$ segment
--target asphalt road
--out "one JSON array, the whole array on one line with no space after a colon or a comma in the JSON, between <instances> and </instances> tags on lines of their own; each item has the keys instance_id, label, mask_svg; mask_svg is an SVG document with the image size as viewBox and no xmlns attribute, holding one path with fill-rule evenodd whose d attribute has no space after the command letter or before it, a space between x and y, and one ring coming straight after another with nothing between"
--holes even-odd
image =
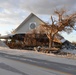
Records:
<instances>
[{"instance_id":1,"label":"asphalt road","mask_svg":"<svg viewBox=\"0 0 76 75\"><path fill-rule=\"evenodd\" d=\"M70 65L59 63L49 61L43 60L32 58L24 57L22 56L10 55L2 53L0 53L0 74L3 75L76 75L76 66ZM6 74L7 73L9 74Z\"/></svg>"}]
</instances>

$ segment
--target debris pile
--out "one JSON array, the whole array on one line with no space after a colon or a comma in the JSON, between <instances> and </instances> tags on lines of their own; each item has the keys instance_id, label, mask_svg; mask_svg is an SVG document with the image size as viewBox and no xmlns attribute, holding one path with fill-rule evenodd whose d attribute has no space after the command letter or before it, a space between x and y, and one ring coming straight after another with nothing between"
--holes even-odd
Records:
<instances>
[{"instance_id":1,"label":"debris pile","mask_svg":"<svg viewBox=\"0 0 76 75\"><path fill-rule=\"evenodd\" d=\"M76 49L76 46L70 42L66 40L62 45L62 49L66 49L65 48L69 50L70 49Z\"/></svg>"}]
</instances>

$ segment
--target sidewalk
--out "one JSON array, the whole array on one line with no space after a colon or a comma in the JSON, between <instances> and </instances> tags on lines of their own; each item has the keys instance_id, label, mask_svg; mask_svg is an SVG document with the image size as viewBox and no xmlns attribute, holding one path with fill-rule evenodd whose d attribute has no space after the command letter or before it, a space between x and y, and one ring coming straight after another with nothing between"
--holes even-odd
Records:
<instances>
[{"instance_id":1,"label":"sidewalk","mask_svg":"<svg viewBox=\"0 0 76 75\"><path fill-rule=\"evenodd\" d=\"M76 59L67 58L65 57L59 56L52 54L47 54L39 52L32 51L22 50L15 49L11 49L4 47L0 47L0 53L4 53L14 55L20 56L20 55L25 57L34 58L45 60L55 62L67 64L71 65L75 65L76 67Z\"/></svg>"}]
</instances>

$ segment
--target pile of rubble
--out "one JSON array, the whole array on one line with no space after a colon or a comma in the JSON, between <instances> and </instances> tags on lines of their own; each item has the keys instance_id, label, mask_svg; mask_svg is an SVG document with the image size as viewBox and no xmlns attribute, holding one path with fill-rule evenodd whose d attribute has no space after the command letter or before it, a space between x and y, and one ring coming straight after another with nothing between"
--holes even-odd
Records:
<instances>
[{"instance_id":1,"label":"pile of rubble","mask_svg":"<svg viewBox=\"0 0 76 75\"><path fill-rule=\"evenodd\" d=\"M58 55L63 55L67 57L69 56L70 57L76 58L76 46L70 42L69 41L65 41L62 45L62 49L61 47L59 54L58 52Z\"/></svg>"},{"instance_id":2,"label":"pile of rubble","mask_svg":"<svg viewBox=\"0 0 76 75\"><path fill-rule=\"evenodd\" d=\"M66 48L67 49L76 49L76 46L70 42L66 40L62 45L62 49Z\"/></svg>"}]
</instances>

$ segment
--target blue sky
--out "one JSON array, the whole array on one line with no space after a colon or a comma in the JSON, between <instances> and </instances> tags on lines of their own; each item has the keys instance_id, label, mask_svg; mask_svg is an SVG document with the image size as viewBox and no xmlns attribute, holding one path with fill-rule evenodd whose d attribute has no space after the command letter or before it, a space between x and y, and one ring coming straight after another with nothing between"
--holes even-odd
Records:
<instances>
[{"instance_id":1,"label":"blue sky","mask_svg":"<svg viewBox=\"0 0 76 75\"><path fill-rule=\"evenodd\" d=\"M76 10L76 0L0 0L0 34L2 35L7 34L9 33L19 25L31 12L34 13L43 20L45 20L47 23L50 19L50 16L53 15L53 11L56 9L63 7L69 11L67 12L72 12ZM76 41L76 33L75 31L69 35L65 33L62 33L65 38L71 41Z\"/></svg>"}]
</instances>

